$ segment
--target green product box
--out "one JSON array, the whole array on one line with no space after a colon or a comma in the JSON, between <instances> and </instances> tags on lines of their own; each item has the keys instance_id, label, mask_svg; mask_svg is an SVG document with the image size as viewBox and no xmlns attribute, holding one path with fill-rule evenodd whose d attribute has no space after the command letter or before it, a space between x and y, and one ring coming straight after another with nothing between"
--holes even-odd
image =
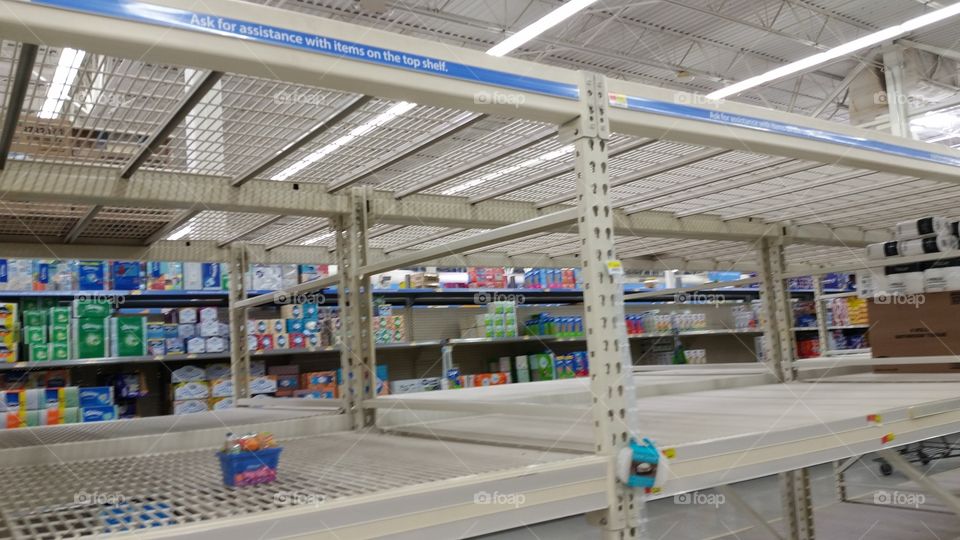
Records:
<instances>
[{"instance_id":1,"label":"green product box","mask_svg":"<svg viewBox=\"0 0 960 540\"><path fill-rule=\"evenodd\" d=\"M58 343L67 344L70 340L70 324L54 324L49 327L49 341L52 343Z\"/></svg>"},{"instance_id":2,"label":"green product box","mask_svg":"<svg viewBox=\"0 0 960 540\"><path fill-rule=\"evenodd\" d=\"M110 348L112 356L145 356L147 352L146 329L147 322L145 317L118 317L110 319Z\"/></svg>"},{"instance_id":3,"label":"green product box","mask_svg":"<svg viewBox=\"0 0 960 540\"><path fill-rule=\"evenodd\" d=\"M105 319L111 315L112 309L111 303L106 300L75 299L72 303L72 317L78 319Z\"/></svg>"},{"instance_id":4,"label":"green product box","mask_svg":"<svg viewBox=\"0 0 960 540\"><path fill-rule=\"evenodd\" d=\"M34 362L45 362L50 360L50 349L48 344L33 344L29 346L29 361Z\"/></svg>"},{"instance_id":5,"label":"green product box","mask_svg":"<svg viewBox=\"0 0 960 540\"><path fill-rule=\"evenodd\" d=\"M22 324L24 327L33 326L46 326L47 322L47 313L42 310L31 309L22 311Z\"/></svg>"},{"instance_id":6,"label":"green product box","mask_svg":"<svg viewBox=\"0 0 960 540\"><path fill-rule=\"evenodd\" d=\"M47 310L51 307L56 306L59 301L53 297L35 297L33 298L25 298L20 301L20 303L22 310Z\"/></svg>"},{"instance_id":7,"label":"green product box","mask_svg":"<svg viewBox=\"0 0 960 540\"><path fill-rule=\"evenodd\" d=\"M70 307L60 306L62 307L53 307L49 308L48 317L48 321L50 325L67 325L70 323L71 315L71 311Z\"/></svg>"},{"instance_id":8,"label":"green product box","mask_svg":"<svg viewBox=\"0 0 960 540\"><path fill-rule=\"evenodd\" d=\"M48 345L50 350L49 354L50 360L66 360L70 359L70 346L69 341L65 343L52 343Z\"/></svg>"},{"instance_id":9,"label":"green product box","mask_svg":"<svg viewBox=\"0 0 960 540\"><path fill-rule=\"evenodd\" d=\"M22 329L23 341L28 347L34 345L45 345L47 342L47 330L46 326L24 326Z\"/></svg>"},{"instance_id":10,"label":"green product box","mask_svg":"<svg viewBox=\"0 0 960 540\"><path fill-rule=\"evenodd\" d=\"M74 320L71 330L71 347L78 359L101 358L108 356L107 346L108 342L107 336L108 332L107 319L101 318L79 318Z\"/></svg>"},{"instance_id":11,"label":"green product box","mask_svg":"<svg viewBox=\"0 0 960 540\"><path fill-rule=\"evenodd\" d=\"M540 353L538 354L530 355L529 359L530 365L530 373L533 381L555 380L555 368L553 355L549 353Z\"/></svg>"}]
</instances>

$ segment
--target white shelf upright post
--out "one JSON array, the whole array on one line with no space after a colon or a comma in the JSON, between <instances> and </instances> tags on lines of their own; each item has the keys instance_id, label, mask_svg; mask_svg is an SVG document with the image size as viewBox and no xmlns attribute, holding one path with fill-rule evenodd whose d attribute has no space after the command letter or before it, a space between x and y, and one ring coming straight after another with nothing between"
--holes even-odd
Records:
<instances>
[{"instance_id":1,"label":"white shelf upright post","mask_svg":"<svg viewBox=\"0 0 960 540\"><path fill-rule=\"evenodd\" d=\"M781 381L788 382L795 380L796 374L793 364L796 348L794 339L792 306L784 274L785 265L783 240L779 238L763 238L760 243L759 256L761 267L761 284L765 357L769 359L769 364ZM788 540L814 540L813 509L808 471L801 469L779 474L782 509Z\"/></svg>"},{"instance_id":2,"label":"white shelf upright post","mask_svg":"<svg viewBox=\"0 0 960 540\"><path fill-rule=\"evenodd\" d=\"M563 126L560 133L565 142L574 141L576 154L575 169L577 184L578 225L583 273L586 338L590 370L595 442L595 452L610 458L607 479L607 498L609 505L597 520L604 528L604 539L613 540L641 538L644 497L642 492L618 482L615 473L615 455L636 436L636 401L629 346L624 319L622 270L615 251L614 218L610 203L608 164L610 130L607 112L608 100L605 77L584 71L580 86L580 116Z\"/></svg>"},{"instance_id":3,"label":"white shelf upright post","mask_svg":"<svg viewBox=\"0 0 960 540\"><path fill-rule=\"evenodd\" d=\"M344 408L351 417L351 423L354 429L361 429L372 426L375 420L374 409L365 409L362 404L364 400L373 399L376 393L376 363L373 330L373 306L371 285L369 276L360 274L359 270L367 264L367 239L369 208L368 187L358 186L350 191L350 213L336 219L336 247L338 258L338 271L340 278L338 287L340 328L342 345L341 354L342 391Z\"/></svg>"},{"instance_id":4,"label":"white shelf upright post","mask_svg":"<svg viewBox=\"0 0 960 540\"><path fill-rule=\"evenodd\" d=\"M813 275L814 283L814 297L820 355L825 356L828 350L830 341L828 328L829 322L827 319L828 313L826 301L823 297L824 293L823 288L823 275Z\"/></svg>"},{"instance_id":5,"label":"white shelf upright post","mask_svg":"<svg viewBox=\"0 0 960 540\"><path fill-rule=\"evenodd\" d=\"M250 351L248 345L248 339L247 325L249 308L236 308L236 303L246 298L246 290L245 277L249 267L248 253L245 244L231 244L230 249L230 264L228 277L229 285L228 301L230 307L229 311L231 359L231 371L235 400L249 398Z\"/></svg>"}]
</instances>

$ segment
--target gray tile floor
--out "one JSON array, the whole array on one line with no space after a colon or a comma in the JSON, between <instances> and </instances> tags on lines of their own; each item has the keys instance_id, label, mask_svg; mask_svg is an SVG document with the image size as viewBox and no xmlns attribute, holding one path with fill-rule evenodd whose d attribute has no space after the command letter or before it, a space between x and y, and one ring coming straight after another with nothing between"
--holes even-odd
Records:
<instances>
[{"instance_id":1,"label":"gray tile floor","mask_svg":"<svg viewBox=\"0 0 960 540\"><path fill-rule=\"evenodd\" d=\"M823 465L811 469L811 474L817 536L818 540L952 540L960 537L960 518L940 511L936 508L904 509L853 503L838 503L832 465ZM728 501L721 504L679 504L671 498L652 502L648 506L648 538L655 540L767 540L773 537L766 532L754 526L748 517ZM487 540L596 540L599 536L596 529L587 524L582 515L487 536ZM908 480L898 472L886 478L879 473L877 465L869 455L847 471L849 497L871 500L876 492L893 493ZM776 477L766 477L734 485L735 491L759 513L769 520L780 518L779 490ZM960 458L941 461L925 469L931 474L950 472L951 476L960 474ZM700 497L700 503L719 502L717 497ZM703 495L712 495L715 491L705 491ZM779 529L779 522L773 522L774 526Z\"/></svg>"}]
</instances>

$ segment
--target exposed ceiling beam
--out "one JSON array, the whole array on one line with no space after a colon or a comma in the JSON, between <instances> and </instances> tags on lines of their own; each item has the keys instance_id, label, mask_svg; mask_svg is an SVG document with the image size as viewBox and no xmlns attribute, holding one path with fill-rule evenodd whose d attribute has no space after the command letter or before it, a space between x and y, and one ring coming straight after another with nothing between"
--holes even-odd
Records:
<instances>
[{"instance_id":1,"label":"exposed ceiling beam","mask_svg":"<svg viewBox=\"0 0 960 540\"><path fill-rule=\"evenodd\" d=\"M221 79L224 73L219 71L209 71L189 92L177 108L168 118L162 127L154 133L148 141L142 146L137 154L131 158L123 168L120 177L124 179L130 179L133 175L160 146L164 144L166 140L186 117L204 97Z\"/></svg>"},{"instance_id":2,"label":"exposed ceiling beam","mask_svg":"<svg viewBox=\"0 0 960 540\"><path fill-rule=\"evenodd\" d=\"M861 63L847 74L841 82L823 100L809 115L815 118L820 116L830 105L834 103L841 93L845 91L857 76L870 65L866 63Z\"/></svg>"},{"instance_id":3,"label":"exposed ceiling beam","mask_svg":"<svg viewBox=\"0 0 960 540\"><path fill-rule=\"evenodd\" d=\"M74 243L79 237L89 226L94 220L102 207L101 205L95 205L90 207L84 215L75 223L64 237L63 242L67 244Z\"/></svg>"},{"instance_id":4,"label":"exposed ceiling beam","mask_svg":"<svg viewBox=\"0 0 960 540\"><path fill-rule=\"evenodd\" d=\"M255 178L278 163L282 161L358 110L370 101L373 97L362 95L358 95L349 99L349 101L299 138L280 149L273 155L265 159L248 170L237 175L231 183L234 187L238 187Z\"/></svg>"},{"instance_id":5,"label":"exposed ceiling beam","mask_svg":"<svg viewBox=\"0 0 960 540\"><path fill-rule=\"evenodd\" d=\"M182 212L173 220L150 235L143 243L144 245L148 246L156 242L165 238L202 212L199 210L190 209Z\"/></svg>"},{"instance_id":6,"label":"exposed ceiling beam","mask_svg":"<svg viewBox=\"0 0 960 540\"><path fill-rule=\"evenodd\" d=\"M470 172L487 165L512 154L523 150L556 136L557 132L556 128L548 128L538 132L533 136L491 153L485 154L479 158L454 169L442 175L424 180L409 188L396 192L395 197L401 199L443 183L451 179Z\"/></svg>"},{"instance_id":7,"label":"exposed ceiling beam","mask_svg":"<svg viewBox=\"0 0 960 540\"><path fill-rule=\"evenodd\" d=\"M329 221L317 226L310 227L305 230L295 232L267 245L264 249L268 252L289 244L306 236L313 234L331 227L331 223Z\"/></svg>"},{"instance_id":8,"label":"exposed ceiling beam","mask_svg":"<svg viewBox=\"0 0 960 540\"><path fill-rule=\"evenodd\" d=\"M274 216L270 216L247 228L239 231L218 243L218 247L224 247L247 236L263 229L285 217L281 215L276 215Z\"/></svg>"},{"instance_id":9,"label":"exposed ceiling beam","mask_svg":"<svg viewBox=\"0 0 960 540\"><path fill-rule=\"evenodd\" d=\"M0 136L0 170L5 168L10 150L15 136L35 62L39 46L33 44L22 43L13 80L8 92L8 97L4 119Z\"/></svg>"},{"instance_id":10,"label":"exposed ceiling beam","mask_svg":"<svg viewBox=\"0 0 960 540\"><path fill-rule=\"evenodd\" d=\"M467 114L459 120L435 133L431 133L421 139L410 144L394 152L383 159L358 172L337 180L329 185L328 191L333 193L350 186L399 162L424 150L429 147L445 140L487 118L486 114Z\"/></svg>"}]
</instances>

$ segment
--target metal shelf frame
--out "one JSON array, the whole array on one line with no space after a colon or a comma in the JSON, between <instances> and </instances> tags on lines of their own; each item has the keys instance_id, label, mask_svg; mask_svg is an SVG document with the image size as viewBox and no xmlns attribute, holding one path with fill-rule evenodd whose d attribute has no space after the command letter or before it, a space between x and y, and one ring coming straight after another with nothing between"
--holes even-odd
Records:
<instances>
[{"instance_id":1,"label":"metal shelf frame","mask_svg":"<svg viewBox=\"0 0 960 540\"><path fill-rule=\"evenodd\" d=\"M573 146L576 204L542 206L523 200L456 197L426 188L386 191L351 185L360 178L350 175L329 184L214 174L207 168L189 172L186 190L183 171L140 165L170 124L165 121L123 169L28 159L6 163L0 175L0 189L10 200L59 202L97 207L156 208L181 211L186 220L201 202L204 211L330 219L341 274L284 290L290 298L338 284L342 312L350 326L340 360L350 387L343 403L353 429L371 428L374 418L370 385L376 361L370 330L370 275L439 259L466 261L461 255L517 267L522 259L493 248L538 234L573 233L580 256L569 258L584 269L587 349L594 372L588 383L596 401L591 408L594 424L593 455L561 463L453 479L351 498L317 509L299 509L207 522L195 527L152 530L148 536L224 534L250 535L250 523L281 523L271 535L314 534L320 522L333 523L353 536L407 533L451 524L439 515L442 500L461 501L482 486L528 493L544 504L559 500L565 507L551 513L595 511L605 539L643 538L641 514L647 494L620 484L612 473L615 454L633 438L643 438L644 426L638 424L620 277L624 266L676 264L685 268L720 266L717 260L690 254L620 263L617 254L617 236L709 240L725 251L729 243L759 243L753 266L760 269L766 356L783 382L796 377L786 278L796 269L787 266L786 250L802 244L851 248L885 239L883 231L694 214L685 216L655 210L646 200L612 199L611 143L619 137L669 141L804 162L895 174L954 187L960 183L960 152L872 131L724 101L702 103L691 96L630 82L481 53L282 10L224 0L208 0L199 8L187 0L76 2L69 0L7 1L0 15L0 34L19 43L66 47L165 65L189 64L210 79L184 102L202 101L204 91L231 76L273 79L353 93L559 127L557 142ZM295 262L332 260L330 246L285 246L271 249L239 242L223 246L215 241L165 241L146 246L112 246L102 256L124 253L123 258L228 261L236 270L251 262L301 257ZM813 539L809 481L797 454L817 447L787 439L779 463L790 540ZM375 224L449 228L481 231L447 243L397 251L370 249L368 231ZM238 282L230 292L233 376L238 397L244 397L248 382L250 353L244 334L247 309L273 301L273 294L248 297ZM702 174L692 193L704 198L726 191L720 183L731 179L730 190L769 179ZM485 517L483 533L500 517L522 514L515 508L480 508L474 505L461 509L466 517ZM850 441L863 452L882 447L871 426L857 426ZM898 417L919 435L959 422L956 410L923 426ZM78 234L48 247L67 257L90 247L76 244ZM7 253L37 253L35 245L0 244ZM805 163L784 165L783 175L809 171ZM510 103L478 98L496 92L510 93ZM417 524L397 512L429 511ZM708 470L697 487L724 480ZM561 476L568 484L561 489L543 478ZM530 148L518 143L514 151L522 160ZM386 512L378 523L368 523L373 512ZM373 163L362 175L390 165ZM655 206L681 202L676 196Z\"/></svg>"}]
</instances>

